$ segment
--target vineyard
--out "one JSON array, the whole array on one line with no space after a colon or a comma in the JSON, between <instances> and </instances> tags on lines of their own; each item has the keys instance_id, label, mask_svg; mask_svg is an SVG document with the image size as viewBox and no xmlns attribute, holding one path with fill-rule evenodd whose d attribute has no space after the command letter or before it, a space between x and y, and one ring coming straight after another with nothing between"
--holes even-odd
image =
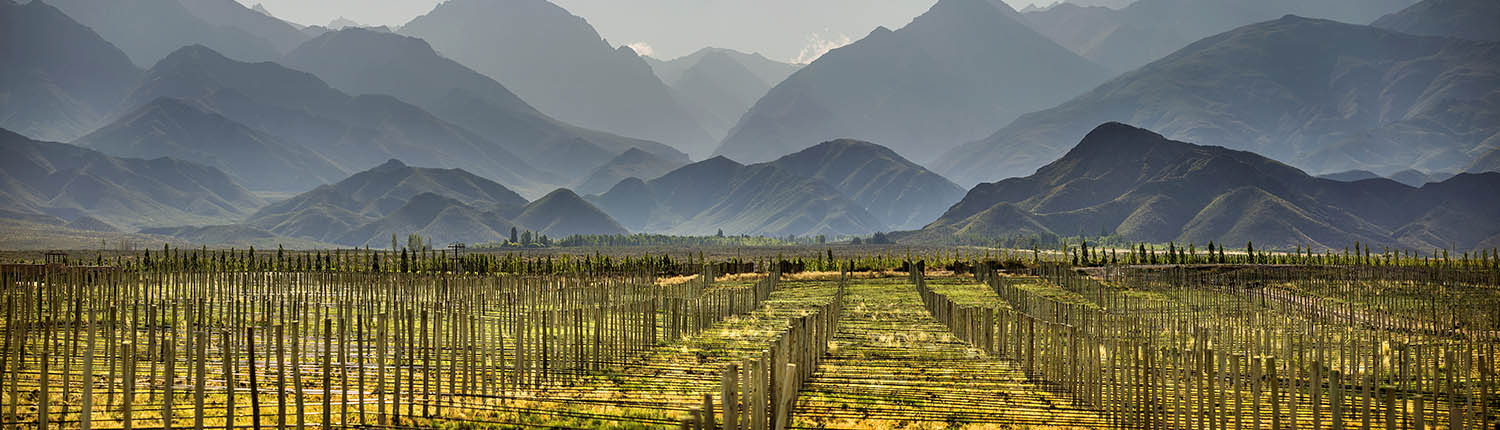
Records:
<instances>
[{"instance_id":1,"label":"vineyard","mask_svg":"<svg viewBox=\"0 0 1500 430\"><path fill-rule=\"evenodd\" d=\"M657 257L510 260L480 256L457 258L360 253L278 256L211 252L93 261L99 265L7 265L3 273L4 338L0 355L0 424L5 428L161 429L450 428L1097 428L1198 429L1287 428L1486 429L1500 424L1496 347L1500 342L1500 276L1488 254L1473 263L1363 256L1273 256L1258 265L1254 254L1149 265L1155 254L1054 253L1047 259L1035 250L981 254L955 251L907 258L873 255L845 260L819 254L793 259L727 261Z\"/></svg>"}]
</instances>

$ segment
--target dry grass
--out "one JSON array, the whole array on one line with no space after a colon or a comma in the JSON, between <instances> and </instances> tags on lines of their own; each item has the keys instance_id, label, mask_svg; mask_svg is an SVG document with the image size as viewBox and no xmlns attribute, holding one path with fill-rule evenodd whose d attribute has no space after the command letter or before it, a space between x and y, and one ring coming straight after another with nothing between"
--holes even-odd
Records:
<instances>
[{"instance_id":1,"label":"dry grass","mask_svg":"<svg viewBox=\"0 0 1500 430\"><path fill-rule=\"evenodd\" d=\"M671 286L685 284L697 279L700 275L683 275L670 277L660 278L656 281L658 286Z\"/></svg>"}]
</instances>

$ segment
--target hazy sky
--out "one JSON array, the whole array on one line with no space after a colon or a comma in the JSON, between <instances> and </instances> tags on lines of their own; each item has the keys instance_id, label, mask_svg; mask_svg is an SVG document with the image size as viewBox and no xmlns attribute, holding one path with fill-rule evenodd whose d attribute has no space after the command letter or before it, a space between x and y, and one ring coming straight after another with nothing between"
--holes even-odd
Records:
<instances>
[{"instance_id":1,"label":"hazy sky","mask_svg":"<svg viewBox=\"0 0 1500 430\"><path fill-rule=\"evenodd\" d=\"M899 28L930 7L937 0L552 0L576 15L584 17L613 45L631 45L646 54L665 59L686 55L706 45L761 53L771 58L785 61L810 60L828 49L862 38L877 26ZM260 3L278 17L306 25L324 25L341 16L366 25L399 25L432 9L440 0L238 0L249 6ZM1050 0L1005 0L1019 8L1036 1L1050 4Z\"/></svg>"}]
</instances>

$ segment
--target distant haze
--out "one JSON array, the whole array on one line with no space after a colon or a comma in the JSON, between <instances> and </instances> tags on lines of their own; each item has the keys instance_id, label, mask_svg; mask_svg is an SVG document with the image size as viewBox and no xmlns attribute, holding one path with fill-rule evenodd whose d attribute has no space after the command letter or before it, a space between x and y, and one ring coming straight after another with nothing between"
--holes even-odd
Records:
<instances>
[{"instance_id":1,"label":"distant haze","mask_svg":"<svg viewBox=\"0 0 1500 430\"><path fill-rule=\"evenodd\" d=\"M808 62L830 49L862 38L879 25L897 29L932 6L934 0L554 0L557 4L586 19L613 45L630 45L640 53L663 59L672 59L709 46L761 53L775 60ZM276 16L302 25L326 25L332 20L343 17L361 24L398 26L431 9L442 0L238 0L250 7L259 3ZM1005 0L1019 10L1034 0Z\"/></svg>"}]
</instances>

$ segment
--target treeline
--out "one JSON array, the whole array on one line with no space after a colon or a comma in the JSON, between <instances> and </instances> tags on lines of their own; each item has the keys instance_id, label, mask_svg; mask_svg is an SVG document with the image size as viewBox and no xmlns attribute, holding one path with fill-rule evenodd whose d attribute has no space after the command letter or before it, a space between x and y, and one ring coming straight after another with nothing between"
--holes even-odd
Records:
<instances>
[{"instance_id":1,"label":"treeline","mask_svg":"<svg viewBox=\"0 0 1500 430\"><path fill-rule=\"evenodd\" d=\"M134 254L115 255L111 260L99 256L93 261L70 259L64 264L112 266L134 271L179 272L243 272L248 271L283 272L411 273L538 274L599 273L636 273L677 274L696 273L705 264L724 265L723 269L754 266L738 260L712 261L690 255L686 258L664 255L612 256L599 254L526 257L517 254L459 253L444 249L434 250L426 247L414 250L403 248L397 252L366 249L345 249L310 251L289 251L279 248L273 252L253 249L237 250L181 249L164 245L161 249ZM721 270L720 273L737 273L732 270Z\"/></svg>"},{"instance_id":2,"label":"treeline","mask_svg":"<svg viewBox=\"0 0 1500 430\"><path fill-rule=\"evenodd\" d=\"M1431 254L1410 250L1384 248L1377 250L1358 242L1340 252L1329 249L1320 252L1298 246L1291 252L1270 252L1256 249L1252 241L1241 248L1232 248L1211 242L1203 250L1191 243L1183 247L1169 242L1165 248L1137 244L1124 248L1094 245L1082 240L1077 246L1063 245L1064 252L1075 266L1175 264L1249 264L1316 265L1398 266L1443 267L1470 269L1500 270L1500 250L1490 249L1451 255L1447 249L1434 249Z\"/></svg>"},{"instance_id":3,"label":"treeline","mask_svg":"<svg viewBox=\"0 0 1500 430\"><path fill-rule=\"evenodd\" d=\"M627 246L697 246L748 247L813 245L826 243L826 236L802 237L790 236L782 238L762 236L736 235L726 236L721 233L715 236L678 236L654 234L610 235L573 235L554 242L557 247L604 247Z\"/></svg>"}]
</instances>

